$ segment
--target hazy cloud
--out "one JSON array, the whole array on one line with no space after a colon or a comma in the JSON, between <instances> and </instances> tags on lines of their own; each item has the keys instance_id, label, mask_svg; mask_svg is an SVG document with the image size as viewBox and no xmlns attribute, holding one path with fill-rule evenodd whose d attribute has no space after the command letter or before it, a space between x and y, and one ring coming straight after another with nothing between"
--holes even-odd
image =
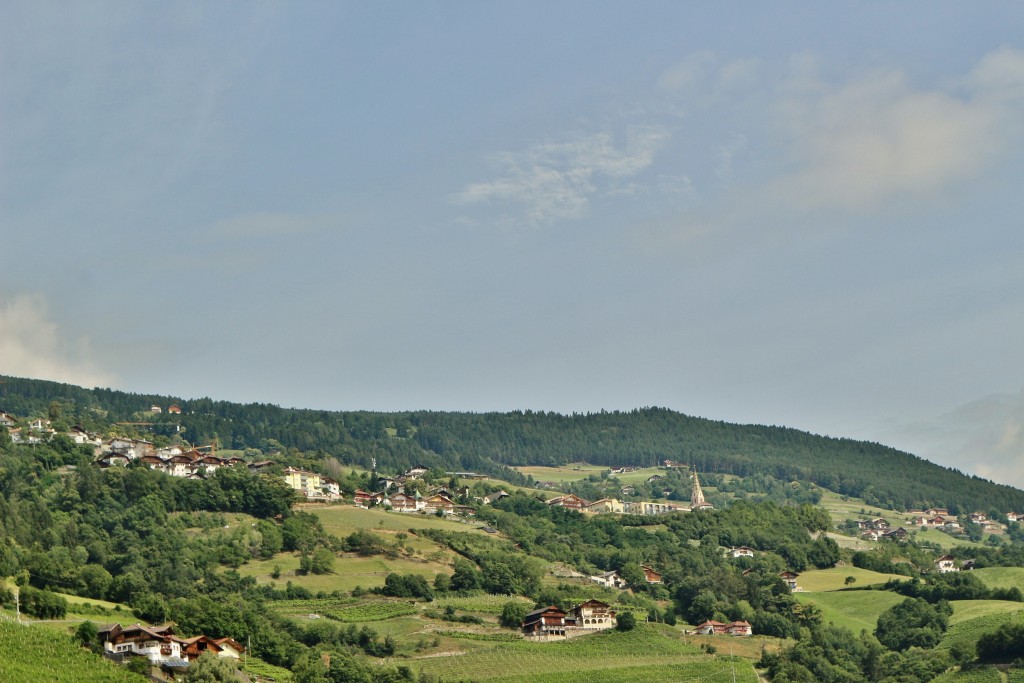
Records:
<instances>
[{"instance_id":1,"label":"hazy cloud","mask_svg":"<svg viewBox=\"0 0 1024 683\"><path fill-rule=\"evenodd\" d=\"M886 435L894 443L932 461L970 473L1019 487L1024 487L1024 390L1014 394L993 394L966 404L939 416L899 427Z\"/></svg>"},{"instance_id":2,"label":"hazy cloud","mask_svg":"<svg viewBox=\"0 0 1024 683\"><path fill-rule=\"evenodd\" d=\"M638 126L627 129L625 146L617 148L611 134L601 133L565 142L538 144L519 152L507 152L497 156L497 163L502 169L502 176L494 180L469 185L454 198L455 204L468 205L481 203L504 202L521 205L526 223L538 225L561 219L575 219L586 216L591 196L617 192L628 185L621 182L638 174L653 163L655 155L670 137L666 128L653 126Z\"/></svg>"},{"instance_id":3,"label":"hazy cloud","mask_svg":"<svg viewBox=\"0 0 1024 683\"><path fill-rule=\"evenodd\" d=\"M69 339L50 318L45 301L41 296L28 296L22 295L0 301L0 373L15 376L50 379L87 386L111 386L112 376L98 368L92 359L92 353L88 338Z\"/></svg>"},{"instance_id":4,"label":"hazy cloud","mask_svg":"<svg viewBox=\"0 0 1024 683\"><path fill-rule=\"evenodd\" d=\"M793 77L780 85L772 121L786 151L781 161L788 170L765 187L765 195L798 210L825 208L865 210L891 199L935 195L954 183L972 178L988 167L1007 146L1019 142L1022 127L1014 121L1024 116L1019 99L1007 96L1024 85L1024 55L1011 50L1001 50L986 57L960 87L915 88L900 70L878 71L835 86L818 80L815 70L796 64Z\"/></svg>"}]
</instances>

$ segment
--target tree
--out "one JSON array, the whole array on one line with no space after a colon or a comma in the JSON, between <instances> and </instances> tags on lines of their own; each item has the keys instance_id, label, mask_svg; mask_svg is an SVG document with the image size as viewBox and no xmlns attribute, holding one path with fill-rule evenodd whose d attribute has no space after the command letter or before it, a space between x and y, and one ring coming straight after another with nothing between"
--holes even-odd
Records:
<instances>
[{"instance_id":1,"label":"tree","mask_svg":"<svg viewBox=\"0 0 1024 683\"><path fill-rule=\"evenodd\" d=\"M920 598L908 598L883 612L878 618L875 635L882 644L890 649L903 651L913 646L925 648L932 648L937 645L948 624L948 615L937 606L932 605Z\"/></svg>"},{"instance_id":2,"label":"tree","mask_svg":"<svg viewBox=\"0 0 1024 683\"><path fill-rule=\"evenodd\" d=\"M845 586L849 586L853 585L856 581L855 577L851 575L852 576L847 576L844 580L844 584Z\"/></svg>"},{"instance_id":3,"label":"tree","mask_svg":"<svg viewBox=\"0 0 1024 683\"><path fill-rule=\"evenodd\" d=\"M238 680L236 667L229 658L219 657L211 652L204 652L200 657L191 663L184 679L188 683L233 683Z\"/></svg>"},{"instance_id":4,"label":"tree","mask_svg":"<svg viewBox=\"0 0 1024 683\"><path fill-rule=\"evenodd\" d=\"M616 616L617 623L616 624L616 629L620 631L628 631L634 629L636 625L636 616L631 612L624 612Z\"/></svg>"},{"instance_id":5,"label":"tree","mask_svg":"<svg viewBox=\"0 0 1024 683\"><path fill-rule=\"evenodd\" d=\"M522 624L525 617L530 611L529 606L525 603L517 601L509 601L504 605L498 622L504 627L514 629L518 629Z\"/></svg>"},{"instance_id":6,"label":"tree","mask_svg":"<svg viewBox=\"0 0 1024 683\"><path fill-rule=\"evenodd\" d=\"M95 624L88 620L86 620L79 625L75 631L75 638L83 647L87 647L95 652L99 650L98 634L98 630Z\"/></svg>"}]
</instances>

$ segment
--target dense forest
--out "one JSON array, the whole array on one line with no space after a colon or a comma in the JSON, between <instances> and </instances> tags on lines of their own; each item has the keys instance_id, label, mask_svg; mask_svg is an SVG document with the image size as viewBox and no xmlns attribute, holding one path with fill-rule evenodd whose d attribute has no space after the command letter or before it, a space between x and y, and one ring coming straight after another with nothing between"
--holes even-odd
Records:
<instances>
[{"instance_id":1,"label":"dense forest","mask_svg":"<svg viewBox=\"0 0 1024 683\"><path fill-rule=\"evenodd\" d=\"M952 470L880 444L820 436L785 427L735 424L689 416L663 408L567 415L527 411L496 413L321 411L168 396L135 394L106 389L91 389L45 381L7 377L0 387L0 409L21 416L56 416L89 429L145 420L144 432L160 435L181 434L193 443L217 442L221 448L273 450L291 448L333 455L343 462L397 472L414 465L488 473L518 484L526 479L509 467L523 465L556 465L581 461L595 464L652 466L666 459L693 465L698 471L742 476L767 475L783 481L809 481L842 494L860 497L870 504L899 509L943 506L955 513L982 508L1006 511L1024 509L1024 491ZM182 408L183 414L148 413L150 405L168 406L174 402Z\"/></svg>"}]
</instances>

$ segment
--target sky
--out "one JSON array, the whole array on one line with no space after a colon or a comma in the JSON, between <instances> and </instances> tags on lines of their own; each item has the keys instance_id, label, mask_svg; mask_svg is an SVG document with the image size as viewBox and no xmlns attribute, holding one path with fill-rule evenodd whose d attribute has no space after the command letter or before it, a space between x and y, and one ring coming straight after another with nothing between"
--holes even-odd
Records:
<instances>
[{"instance_id":1,"label":"sky","mask_svg":"<svg viewBox=\"0 0 1024 683\"><path fill-rule=\"evenodd\" d=\"M728 422L785 425L821 434L879 441L969 473L1024 488L1024 5L1019 3L613 2L134 2L9 0L0 9L0 373L142 392L324 409L594 412L656 405Z\"/></svg>"}]
</instances>

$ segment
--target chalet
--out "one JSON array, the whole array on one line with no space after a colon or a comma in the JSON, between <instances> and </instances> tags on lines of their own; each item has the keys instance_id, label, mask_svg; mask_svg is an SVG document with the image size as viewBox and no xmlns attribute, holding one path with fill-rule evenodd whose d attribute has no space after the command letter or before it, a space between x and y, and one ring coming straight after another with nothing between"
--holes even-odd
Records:
<instances>
[{"instance_id":1,"label":"chalet","mask_svg":"<svg viewBox=\"0 0 1024 683\"><path fill-rule=\"evenodd\" d=\"M170 414L182 414L182 409L178 404L173 404L167 408L167 412Z\"/></svg>"},{"instance_id":2,"label":"chalet","mask_svg":"<svg viewBox=\"0 0 1024 683\"><path fill-rule=\"evenodd\" d=\"M961 564L961 570L966 571L970 571L975 569L976 565L976 561L973 559L966 559Z\"/></svg>"},{"instance_id":3,"label":"chalet","mask_svg":"<svg viewBox=\"0 0 1024 683\"><path fill-rule=\"evenodd\" d=\"M127 466L130 460L126 455L114 453L109 453L95 462L102 468L107 468L113 466Z\"/></svg>"},{"instance_id":4,"label":"chalet","mask_svg":"<svg viewBox=\"0 0 1024 683\"><path fill-rule=\"evenodd\" d=\"M569 509L582 510L588 505L587 501L573 494L565 494L546 501L548 505L569 508Z\"/></svg>"},{"instance_id":5,"label":"chalet","mask_svg":"<svg viewBox=\"0 0 1024 683\"><path fill-rule=\"evenodd\" d=\"M221 649L217 656L235 659L239 659L245 651L245 647L230 637L226 637L213 640Z\"/></svg>"},{"instance_id":6,"label":"chalet","mask_svg":"<svg viewBox=\"0 0 1024 683\"><path fill-rule=\"evenodd\" d=\"M162 407L154 404L155 405L151 405L150 410L151 413L162 413Z\"/></svg>"},{"instance_id":7,"label":"chalet","mask_svg":"<svg viewBox=\"0 0 1024 683\"><path fill-rule=\"evenodd\" d=\"M748 557L753 557L755 553L754 549L744 546L735 547L730 550L731 558Z\"/></svg>"},{"instance_id":8,"label":"chalet","mask_svg":"<svg viewBox=\"0 0 1024 683\"><path fill-rule=\"evenodd\" d=\"M425 504L418 492L414 495L410 495L401 492L390 495L391 506L392 510L398 512L415 512L424 509Z\"/></svg>"},{"instance_id":9,"label":"chalet","mask_svg":"<svg viewBox=\"0 0 1024 683\"><path fill-rule=\"evenodd\" d=\"M183 639L177 639L180 645L181 653L182 657L191 663L205 652L211 652L219 657L224 649L217 642L205 635L200 635L191 638Z\"/></svg>"},{"instance_id":10,"label":"chalet","mask_svg":"<svg viewBox=\"0 0 1024 683\"><path fill-rule=\"evenodd\" d=\"M942 508L938 508L932 507L924 511L925 514L929 516L949 516L949 512L948 509Z\"/></svg>"},{"instance_id":11,"label":"chalet","mask_svg":"<svg viewBox=\"0 0 1024 683\"><path fill-rule=\"evenodd\" d=\"M354 493L354 504L359 507L368 508L373 495L358 488Z\"/></svg>"},{"instance_id":12,"label":"chalet","mask_svg":"<svg viewBox=\"0 0 1024 683\"><path fill-rule=\"evenodd\" d=\"M418 465L413 467L406 471L405 476L412 479L417 479L429 472L429 468L421 465Z\"/></svg>"},{"instance_id":13,"label":"chalet","mask_svg":"<svg viewBox=\"0 0 1024 683\"><path fill-rule=\"evenodd\" d=\"M656 474L651 476L646 479L646 483L658 482L663 480L665 476Z\"/></svg>"},{"instance_id":14,"label":"chalet","mask_svg":"<svg viewBox=\"0 0 1024 683\"><path fill-rule=\"evenodd\" d=\"M566 638L566 613L555 606L536 609L526 615L522 623L522 629L525 636L532 638L547 640L562 639Z\"/></svg>"},{"instance_id":15,"label":"chalet","mask_svg":"<svg viewBox=\"0 0 1024 683\"><path fill-rule=\"evenodd\" d=\"M127 456L130 460L136 460L144 455L155 454L155 446L150 442L142 440L122 437L115 437L106 442L105 446L105 450L111 452Z\"/></svg>"},{"instance_id":16,"label":"chalet","mask_svg":"<svg viewBox=\"0 0 1024 683\"><path fill-rule=\"evenodd\" d=\"M734 621L727 625L726 630L726 634L734 636L752 636L752 625L744 620Z\"/></svg>"},{"instance_id":17,"label":"chalet","mask_svg":"<svg viewBox=\"0 0 1024 683\"><path fill-rule=\"evenodd\" d=\"M627 496L631 495L635 495L636 493L635 487L631 485L627 485L620 488L620 495Z\"/></svg>"},{"instance_id":18,"label":"chalet","mask_svg":"<svg viewBox=\"0 0 1024 683\"><path fill-rule=\"evenodd\" d=\"M1008 521L1012 523L1015 522L1024 522L1024 513L1007 512L1006 516Z\"/></svg>"},{"instance_id":19,"label":"chalet","mask_svg":"<svg viewBox=\"0 0 1024 683\"><path fill-rule=\"evenodd\" d=\"M890 523L884 518L877 518L870 521L871 527L872 528L879 531L885 531L890 529Z\"/></svg>"},{"instance_id":20,"label":"chalet","mask_svg":"<svg viewBox=\"0 0 1024 683\"><path fill-rule=\"evenodd\" d=\"M906 529L901 526L889 531L882 533L882 537L889 540L902 541L908 537L908 533Z\"/></svg>"},{"instance_id":21,"label":"chalet","mask_svg":"<svg viewBox=\"0 0 1024 683\"><path fill-rule=\"evenodd\" d=\"M870 541L878 541L883 533L872 529L867 531L866 531L859 536L863 539Z\"/></svg>"},{"instance_id":22,"label":"chalet","mask_svg":"<svg viewBox=\"0 0 1024 683\"><path fill-rule=\"evenodd\" d=\"M943 555L935 560L935 568L938 573L950 573L959 571L959 569L956 565L955 559L949 555Z\"/></svg>"},{"instance_id":23,"label":"chalet","mask_svg":"<svg viewBox=\"0 0 1024 683\"><path fill-rule=\"evenodd\" d=\"M695 629L698 634L707 635L713 635L726 634L728 626L727 624L713 620L708 620L696 626Z\"/></svg>"},{"instance_id":24,"label":"chalet","mask_svg":"<svg viewBox=\"0 0 1024 683\"><path fill-rule=\"evenodd\" d=\"M446 514L450 514L454 512L454 502L445 496L436 495L428 497L423 508L427 513L440 511Z\"/></svg>"},{"instance_id":25,"label":"chalet","mask_svg":"<svg viewBox=\"0 0 1024 683\"><path fill-rule=\"evenodd\" d=\"M780 577L790 590L794 592L798 590L797 581L799 574L789 571L782 571L778 576Z\"/></svg>"},{"instance_id":26,"label":"chalet","mask_svg":"<svg viewBox=\"0 0 1024 683\"><path fill-rule=\"evenodd\" d=\"M78 424L67 431L67 435L75 444L83 444L90 443L95 445L99 445L103 442L97 436L89 433Z\"/></svg>"},{"instance_id":27,"label":"chalet","mask_svg":"<svg viewBox=\"0 0 1024 683\"><path fill-rule=\"evenodd\" d=\"M645 575L645 579L648 584L663 584L662 574L656 571L651 567L647 565L642 565L641 567Z\"/></svg>"},{"instance_id":28,"label":"chalet","mask_svg":"<svg viewBox=\"0 0 1024 683\"><path fill-rule=\"evenodd\" d=\"M625 581L618 575L616 571L611 571L598 575L589 576L590 580L602 586L610 588L624 589L627 585Z\"/></svg>"},{"instance_id":29,"label":"chalet","mask_svg":"<svg viewBox=\"0 0 1024 683\"><path fill-rule=\"evenodd\" d=\"M248 463L247 466L250 472L258 473L263 471L273 466L275 462L268 460L261 461L256 461Z\"/></svg>"},{"instance_id":30,"label":"chalet","mask_svg":"<svg viewBox=\"0 0 1024 683\"><path fill-rule=\"evenodd\" d=\"M49 429L51 424L49 420L41 418L35 418L30 420L28 424L29 429L35 431L43 431Z\"/></svg>"},{"instance_id":31,"label":"chalet","mask_svg":"<svg viewBox=\"0 0 1024 683\"><path fill-rule=\"evenodd\" d=\"M958 531L962 530L962 526L959 522L954 519L949 519L942 525L942 529L946 531L958 532Z\"/></svg>"},{"instance_id":32,"label":"chalet","mask_svg":"<svg viewBox=\"0 0 1024 683\"><path fill-rule=\"evenodd\" d=\"M509 493L503 490L498 491L484 496L482 500L485 505L491 505L500 500L504 498L509 497Z\"/></svg>"},{"instance_id":33,"label":"chalet","mask_svg":"<svg viewBox=\"0 0 1024 683\"><path fill-rule=\"evenodd\" d=\"M137 623L126 628L116 623L98 630L98 636L104 652L121 656L136 655L145 656L153 665L188 666L181 650L181 640L175 637L173 623L157 626L147 627Z\"/></svg>"},{"instance_id":34,"label":"chalet","mask_svg":"<svg viewBox=\"0 0 1024 683\"><path fill-rule=\"evenodd\" d=\"M476 517L476 510L473 506L459 505L455 505L453 509L453 513L460 516L467 517Z\"/></svg>"},{"instance_id":35,"label":"chalet","mask_svg":"<svg viewBox=\"0 0 1024 683\"><path fill-rule=\"evenodd\" d=\"M987 521L987 517L985 513L979 512L974 512L969 515L970 521L977 524L980 524Z\"/></svg>"},{"instance_id":36,"label":"chalet","mask_svg":"<svg viewBox=\"0 0 1024 683\"><path fill-rule=\"evenodd\" d=\"M17 421L15 417L8 413L4 412L0 412L0 427L10 428L14 427Z\"/></svg>"},{"instance_id":37,"label":"chalet","mask_svg":"<svg viewBox=\"0 0 1024 683\"><path fill-rule=\"evenodd\" d=\"M616 625L616 612L610 609L609 605L597 600L589 600L574 606L565 620L566 625L571 625L581 629L596 630L609 629Z\"/></svg>"}]
</instances>

